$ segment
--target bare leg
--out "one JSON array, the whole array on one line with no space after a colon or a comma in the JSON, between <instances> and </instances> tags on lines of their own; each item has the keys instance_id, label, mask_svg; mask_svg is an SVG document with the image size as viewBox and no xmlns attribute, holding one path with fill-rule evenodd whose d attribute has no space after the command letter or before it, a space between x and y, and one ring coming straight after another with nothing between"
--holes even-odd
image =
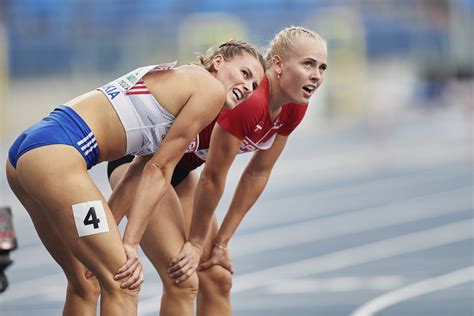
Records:
<instances>
[{"instance_id":1,"label":"bare leg","mask_svg":"<svg viewBox=\"0 0 474 316\"><path fill-rule=\"evenodd\" d=\"M178 316L193 315L194 311L194 301L196 296L198 284L197 276L195 275L181 284L176 284L170 279L167 271L169 260L178 254L185 242L185 231L181 206L174 190L170 187L168 191L161 201L150 220L141 242L141 246L147 256L154 266L161 278L163 285L163 294L161 302L160 315L166 316L170 316L174 315ZM109 181L113 190L125 173L131 163L127 163L116 168L111 175Z\"/></svg>"},{"instance_id":2,"label":"bare leg","mask_svg":"<svg viewBox=\"0 0 474 316\"><path fill-rule=\"evenodd\" d=\"M113 277L118 268L122 266L126 259L119 232L112 215L102 195L90 178L85 168L85 164L82 157L73 147L61 145L51 145L32 150L24 154L18 161L16 172L18 181L24 190L45 212L49 220L57 230L64 244L77 259L93 272L99 282L101 295L101 315L136 315L138 299L138 292L120 288L120 281L115 281ZM105 212L109 228L108 232L79 237L74 222L71 206L78 203L97 200L101 201Z\"/></svg>"},{"instance_id":3,"label":"bare leg","mask_svg":"<svg viewBox=\"0 0 474 316\"><path fill-rule=\"evenodd\" d=\"M63 270L66 276L68 281L65 304L63 311L63 315L95 315L99 292L99 284L95 278L89 279L84 278L85 268L72 254L67 248L54 226L49 221L43 209L33 200L29 197L19 183L13 166L8 161L6 169L8 181L13 191L28 212L39 236L48 251Z\"/></svg>"},{"instance_id":4,"label":"bare leg","mask_svg":"<svg viewBox=\"0 0 474 316\"><path fill-rule=\"evenodd\" d=\"M230 298L230 293L232 285L232 276L229 271L220 266L216 265L202 272L198 272L199 284L199 290L197 298L197 316L208 316L219 315L221 316L232 315L232 310ZM194 193L197 183L197 177L194 172L189 174L187 178L175 188L176 192L180 199L184 214L184 219L186 230L186 235L190 234L189 233L193 207ZM209 234L205 242L201 262L207 261L211 253L213 240L217 234L218 227L216 217L214 216Z\"/></svg>"},{"instance_id":5,"label":"bare leg","mask_svg":"<svg viewBox=\"0 0 474 316\"><path fill-rule=\"evenodd\" d=\"M182 212L179 201L173 188L170 187L167 193L160 202L151 219L143 237L141 243L142 248L160 275L164 288L161 303L160 315L165 316L177 316L194 315L194 302L198 288L198 279L196 273L185 281L177 284L169 277L167 270L169 266L169 261L179 253L185 242L184 225Z\"/></svg>"}]
</instances>

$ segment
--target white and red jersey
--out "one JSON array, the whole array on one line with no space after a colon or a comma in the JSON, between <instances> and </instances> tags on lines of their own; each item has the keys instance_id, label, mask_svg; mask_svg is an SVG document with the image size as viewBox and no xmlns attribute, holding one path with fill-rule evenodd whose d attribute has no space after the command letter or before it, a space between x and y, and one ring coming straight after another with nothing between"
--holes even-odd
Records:
<instances>
[{"instance_id":1,"label":"white and red jersey","mask_svg":"<svg viewBox=\"0 0 474 316\"><path fill-rule=\"evenodd\" d=\"M269 82L267 77L264 78L255 92L245 101L238 105L233 109L223 109L215 120L201 131L188 148L179 165L181 167L185 166L191 170L196 168L206 160L213 128L216 122L224 129L236 137L242 140L240 147L239 154L259 150L264 150L271 147L276 135L288 136L301 122L305 114L307 108L307 104L295 104L291 103L283 105L277 118L272 122L269 111Z\"/></svg>"},{"instance_id":2,"label":"white and red jersey","mask_svg":"<svg viewBox=\"0 0 474 316\"><path fill-rule=\"evenodd\" d=\"M126 154L143 155L153 154L159 147L162 141L176 118L162 106L145 85L143 78L146 74L155 72L168 70L174 67L176 62L170 63L141 67L130 72L99 88L107 97L117 113L126 133L127 147Z\"/></svg>"}]
</instances>

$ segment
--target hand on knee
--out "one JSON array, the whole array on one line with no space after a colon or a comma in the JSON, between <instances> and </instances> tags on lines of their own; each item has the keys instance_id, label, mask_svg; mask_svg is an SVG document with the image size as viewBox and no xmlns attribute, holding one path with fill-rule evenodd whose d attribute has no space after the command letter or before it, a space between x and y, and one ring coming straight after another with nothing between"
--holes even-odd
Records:
<instances>
[{"instance_id":1,"label":"hand on knee","mask_svg":"<svg viewBox=\"0 0 474 316\"><path fill-rule=\"evenodd\" d=\"M232 286L232 276L230 272L226 269L218 265L215 265L203 271L198 272L199 279L200 285L200 290L207 291L212 291L215 293L219 293L226 294L230 293Z\"/></svg>"},{"instance_id":2,"label":"hand on knee","mask_svg":"<svg viewBox=\"0 0 474 316\"><path fill-rule=\"evenodd\" d=\"M194 298L197 294L199 286L199 282L198 277L195 272L187 279L177 284L174 279L168 278L168 280L163 282L164 284L165 291L169 294L181 296L185 296Z\"/></svg>"},{"instance_id":3,"label":"hand on knee","mask_svg":"<svg viewBox=\"0 0 474 316\"><path fill-rule=\"evenodd\" d=\"M100 286L100 290L102 294L119 296L132 297L138 297L141 287L141 286L137 288L133 289L126 288L122 288L121 285L123 282L123 280L114 280L112 275L111 275L106 279L108 280L100 280L99 284Z\"/></svg>"}]
</instances>

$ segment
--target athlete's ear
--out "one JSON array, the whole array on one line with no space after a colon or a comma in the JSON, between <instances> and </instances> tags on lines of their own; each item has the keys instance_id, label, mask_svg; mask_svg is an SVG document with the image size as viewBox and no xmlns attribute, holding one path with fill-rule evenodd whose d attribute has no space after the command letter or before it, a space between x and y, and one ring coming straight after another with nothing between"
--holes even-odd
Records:
<instances>
[{"instance_id":1,"label":"athlete's ear","mask_svg":"<svg viewBox=\"0 0 474 316\"><path fill-rule=\"evenodd\" d=\"M281 75L282 71L283 64L283 60L281 56L277 55L274 55L272 58L272 66L273 66L275 70L278 75Z\"/></svg>"},{"instance_id":2,"label":"athlete's ear","mask_svg":"<svg viewBox=\"0 0 474 316\"><path fill-rule=\"evenodd\" d=\"M215 71L218 71L222 65L224 61L224 57L220 54L216 54L213 58L212 61L213 67Z\"/></svg>"}]
</instances>

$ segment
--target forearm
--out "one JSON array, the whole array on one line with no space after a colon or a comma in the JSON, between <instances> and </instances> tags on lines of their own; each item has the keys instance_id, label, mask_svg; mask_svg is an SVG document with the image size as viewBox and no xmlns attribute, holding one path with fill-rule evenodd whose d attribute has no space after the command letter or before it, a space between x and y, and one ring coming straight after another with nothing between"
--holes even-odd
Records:
<instances>
[{"instance_id":1,"label":"forearm","mask_svg":"<svg viewBox=\"0 0 474 316\"><path fill-rule=\"evenodd\" d=\"M157 205L166 192L169 184L169 180L167 180L161 167L152 165L146 167L138 183L135 196L129 212L128 213L128 221L125 230L123 240L124 243L134 245L139 243L148 224L150 218Z\"/></svg>"},{"instance_id":2,"label":"forearm","mask_svg":"<svg viewBox=\"0 0 474 316\"><path fill-rule=\"evenodd\" d=\"M271 173L260 173L244 172L238 184L228 211L224 219L216 237L213 242L226 248L228 243L240 224L244 217L257 200L265 188Z\"/></svg>"},{"instance_id":3,"label":"forearm","mask_svg":"<svg viewBox=\"0 0 474 316\"><path fill-rule=\"evenodd\" d=\"M198 185L196 189L193 210L192 220L189 238L190 242L196 245L202 246L207 236L213 215L223 193L225 180L221 181L204 176L206 175L201 174Z\"/></svg>"},{"instance_id":4,"label":"forearm","mask_svg":"<svg viewBox=\"0 0 474 316\"><path fill-rule=\"evenodd\" d=\"M136 192L136 185L133 184L133 181L121 181L113 191L111 195L108 200L108 204L111 210L115 220L118 225L122 219L127 213L130 209L133 198Z\"/></svg>"},{"instance_id":5,"label":"forearm","mask_svg":"<svg viewBox=\"0 0 474 316\"><path fill-rule=\"evenodd\" d=\"M141 173L143 166L142 162L145 160L142 157L141 160L136 161L128 166L127 170L115 187L113 188L112 193L108 200L108 204L111 210L115 220L117 224L118 224L131 208L132 201L133 201L140 178Z\"/></svg>"}]
</instances>

